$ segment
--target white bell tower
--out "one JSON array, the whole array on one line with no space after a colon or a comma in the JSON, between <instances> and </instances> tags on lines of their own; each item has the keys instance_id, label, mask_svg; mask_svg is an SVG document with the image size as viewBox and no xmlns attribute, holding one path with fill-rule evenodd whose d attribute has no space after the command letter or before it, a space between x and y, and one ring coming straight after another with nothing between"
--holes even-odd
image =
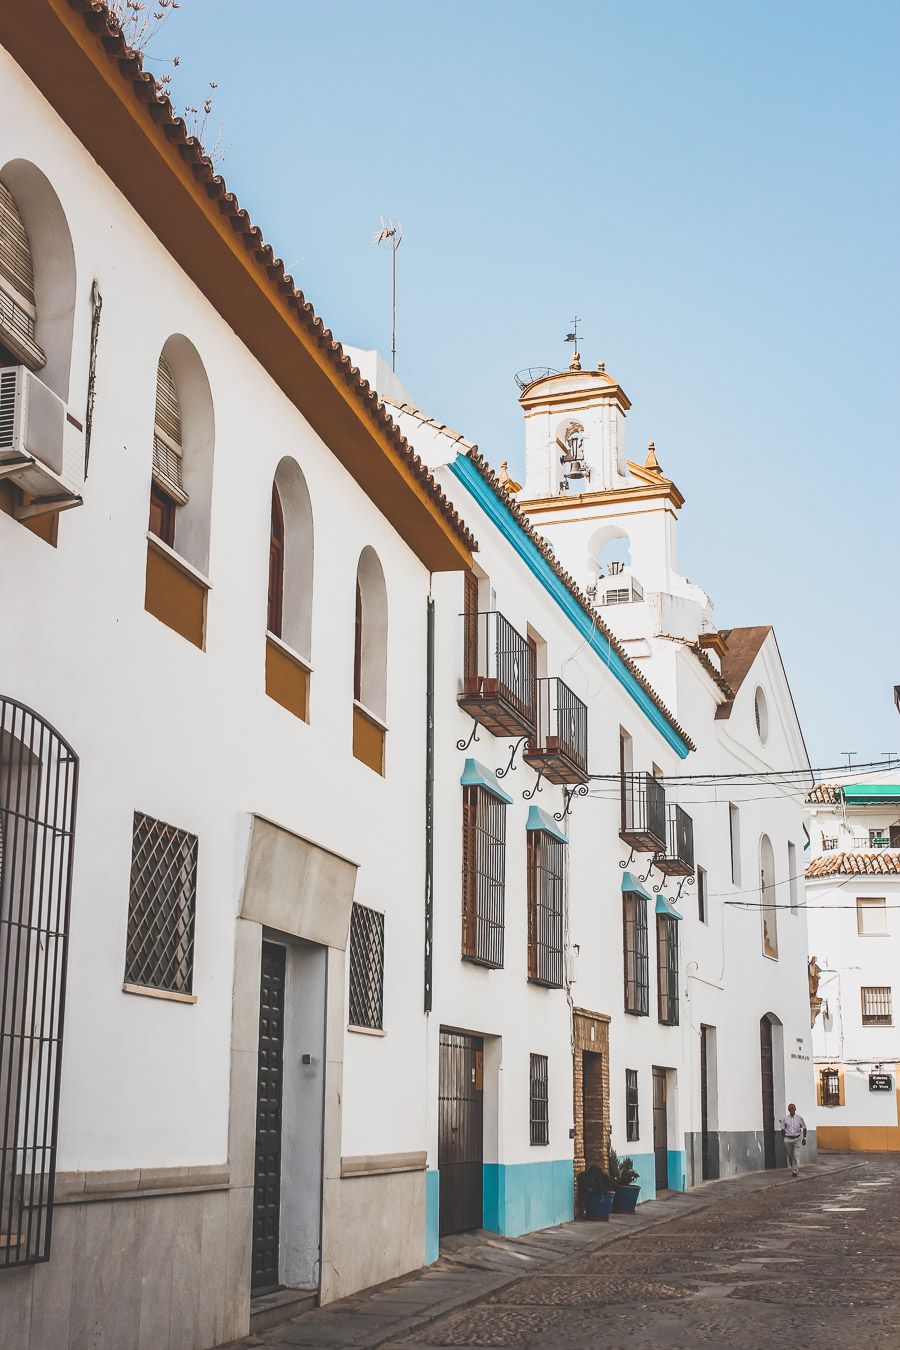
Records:
<instances>
[{"instance_id":1,"label":"white bell tower","mask_svg":"<svg viewBox=\"0 0 900 1350\"><path fill-rule=\"evenodd\" d=\"M524 387L519 400L525 415L525 481L519 499L523 504L531 500L605 491L626 485L629 480L624 451L624 424L630 401L602 362L596 369L584 371L577 351L566 373L546 373Z\"/></svg>"}]
</instances>

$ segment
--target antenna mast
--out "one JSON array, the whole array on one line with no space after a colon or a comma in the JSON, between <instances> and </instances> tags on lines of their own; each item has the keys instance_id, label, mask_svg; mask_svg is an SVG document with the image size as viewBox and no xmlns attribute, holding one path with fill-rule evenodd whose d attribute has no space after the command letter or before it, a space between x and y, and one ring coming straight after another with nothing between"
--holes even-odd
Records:
<instances>
[{"instance_id":1,"label":"antenna mast","mask_svg":"<svg viewBox=\"0 0 900 1350\"><path fill-rule=\"evenodd\" d=\"M397 252L402 241L402 227L399 222L387 221L382 217L380 222L381 228L373 237L373 244L380 245L386 242L390 243L392 258L392 337L391 356L392 371L396 372L396 286Z\"/></svg>"}]
</instances>

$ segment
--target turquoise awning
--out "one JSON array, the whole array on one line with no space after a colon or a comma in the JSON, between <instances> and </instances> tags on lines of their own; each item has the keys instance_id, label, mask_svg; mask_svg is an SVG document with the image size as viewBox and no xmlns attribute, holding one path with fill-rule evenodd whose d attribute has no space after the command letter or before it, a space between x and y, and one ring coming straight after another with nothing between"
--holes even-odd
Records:
<instances>
[{"instance_id":1,"label":"turquoise awning","mask_svg":"<svg viewBox=\"0 0 900 1350\"><path fill-rule=\"evenodd\" d=\"M866 805L872 805L889 804L900 801L900 784L853 784L844 786L842 790L845 799L849 804Z\"/></svg>"},{"instance_id":2,"label":"turquoise awning","mask_svg":"<svg viewBox=\"0 0 900 1350\"><path fill-rule=\"evenodd\" d=\"M652 903L653 898L642 886L630 871L625 870L622 876L621 888L623 892L628 892L637 894L646 900Z\"/></svg>"},{"instance_id":3,"label":"turquoise awning","mask_svg":"<svg viewBox=\"0 0 900 1350\"><path fill-rule=\"evenodd\" d=\"M473 758L467 758L460 781L463 786L481 786L509 806L513 804L513 798L503 790L498 781L494 772Z\"/></svg>"},{"instance_id":4,"label":"turquoise awning","mask_svg":"<svg viewBox=\"0 0 900 1350\"><path fill-rule=\"evenodd\" d=\"M557 823L550 814L533 803L530 807L526 825L526 830L544 831L565 844L569 843L568 836L562 831Z\"/></svg>"},{"instance_id":5,"label":"turquoise awning","mask_svg":"<svg viewBox=\"0 0 900 1350\"><path fill-rule=\"evenodd\" d=\"M676 911L670 901L665 898L661 893L656 898L656 913L666 915L680 921L684 916Z\"/></svg>"}]
</instances>

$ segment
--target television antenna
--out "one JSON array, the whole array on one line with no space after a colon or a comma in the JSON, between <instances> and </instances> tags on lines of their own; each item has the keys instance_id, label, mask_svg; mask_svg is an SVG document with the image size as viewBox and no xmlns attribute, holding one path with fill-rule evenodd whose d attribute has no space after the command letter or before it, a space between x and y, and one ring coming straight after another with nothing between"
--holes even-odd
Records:
<instances>
[{"instance_id":1,"label":"television antenna","mask_svg":"<svg viewBox=\"0 0 900 1350\"><path fill-rule=\"evenodd\" d=\"M397 252L403 237L401 224L380 217L380 224L381 228L373 237L372 242L377 246L387 242L391 248L392 262L392 336L391 357L392 371L396 372L396 286Z\"/></svg>"}]
</instances>

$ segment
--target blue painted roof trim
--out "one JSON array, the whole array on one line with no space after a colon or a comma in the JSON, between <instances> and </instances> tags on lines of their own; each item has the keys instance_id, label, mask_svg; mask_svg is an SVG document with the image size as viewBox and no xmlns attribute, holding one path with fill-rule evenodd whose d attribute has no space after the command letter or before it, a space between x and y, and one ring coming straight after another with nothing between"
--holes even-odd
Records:
<instances>
[{"instance_id":1,"label":"blue painted roof trim","mask_svg":"<svg viewBox=\"0 0 900 1350\"><path fill-rule=\"evenodd\" d=\"M624 871L622 876L621 887L623 892L635 893L653 904L653 898L642 886L630 871Z\"/></svg>"},{"instance_id":2,"label":"blue painted roof trim","mask_svg":"<svg viewBox=\"0 0 900 1350\"><path fill-rule=\"evenodd\" d=\"M682 920L684 916L676 911L672 904L661 894L656 897L656 912L667 915L677 920Z\"/></svg>"},{"instance_id":3,"label":"blue painted roof trim","mask_svg":"<svg viewBox=\"0 0 900 1350\"><path fill-rule=\"evenodd\" d=\"M563 843L568 844L569 839L549 813L536 805L531 804L526 824L526 830L544 831Z\"/></svg>"},{"instance_id":4,"label":"blue painted roof trim","mask_svg":"<svg viewBox=\"0 0 900 1350\"><path fill-rule=\"evenodd\" d=\"M635 678L619 654L597 630L583 609L500 499L491 489L467 455L459 454L449 465L450 470L465 487L577 629L598 658L604 663L655 728L682 759L687 758L690 748Z\"/></svg>"},{"instance_id":5,"label":"blue painted roof trim","mask_svg":"<svg viewBox=\"0 0 900 1350\"><path fill-rule=\"evenodd\" d=\"M508 805L513 805L513 798L501 788L497 780L495 773L473 758L467 758L460 781L463 786L481 786Z\"/></svg>"}]
</instances>

